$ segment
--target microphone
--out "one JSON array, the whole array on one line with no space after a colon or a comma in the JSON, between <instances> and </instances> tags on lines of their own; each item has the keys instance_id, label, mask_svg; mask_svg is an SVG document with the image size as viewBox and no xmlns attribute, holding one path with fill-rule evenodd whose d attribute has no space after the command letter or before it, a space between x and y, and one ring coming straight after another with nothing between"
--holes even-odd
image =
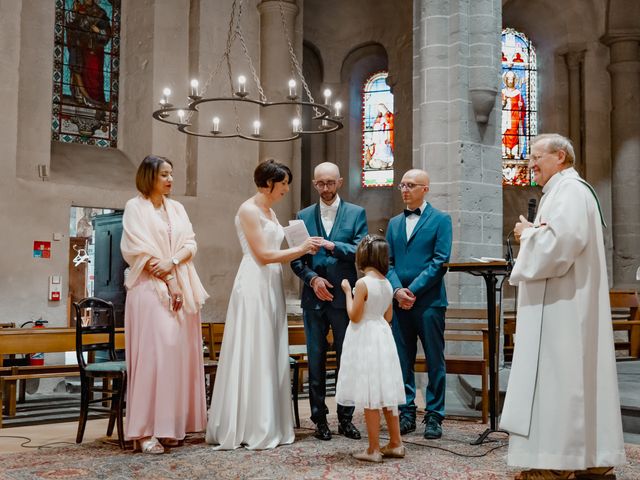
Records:
<instances>
[{"instance_id":1,"label":"microphone","mask_svg":"<svg viewBox=\"0 0 640 480\"><path fill-rule=\"evenodd\" d=\"M535 198L531 198L528 202L528 211L527 218L528 222L533 223L535 218L537 201Z\"/></svg>"},{"instance_id":2,"label":"microphone","mask_svg":"<svg viewBox=\"0 0 640 480\"><path fill-rule=\"evenodd\" d=\"M511 244L510 239L514 231L512 229L511 231L507 236L506 243L507 249L505 259L508 265L510 272L513 268L515 260L513 256L513 252Z\"/></svg>"}]
</instances>

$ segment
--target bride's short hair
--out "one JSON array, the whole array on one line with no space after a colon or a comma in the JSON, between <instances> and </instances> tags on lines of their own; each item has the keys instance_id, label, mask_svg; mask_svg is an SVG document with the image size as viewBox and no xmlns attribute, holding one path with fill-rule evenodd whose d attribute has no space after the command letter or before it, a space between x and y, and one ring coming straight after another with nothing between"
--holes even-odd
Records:
<instances>
[{"instance_id":1,"label":"bride's short hair","mask_svg":"<svg viewBox=\"0 0 640 480\"><path fill-rule=\"evenodd\" d=\"M289 167L272 159L268 159L258 164L258 165L254 171L254 181L257 187L264 188L269 188L273 189L275 183L280 182L288 178L288 184L291 184L292 180L292 174Z\"/></svg>"}]
</instances>

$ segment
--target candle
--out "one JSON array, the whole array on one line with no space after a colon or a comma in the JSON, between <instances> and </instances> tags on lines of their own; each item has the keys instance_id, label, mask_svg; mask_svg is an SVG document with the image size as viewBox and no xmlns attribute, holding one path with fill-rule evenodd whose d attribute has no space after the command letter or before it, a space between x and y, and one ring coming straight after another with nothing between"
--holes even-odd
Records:
<instances>
[{"instance_id":1,"label":"candle","mask_svg":"<svg viewBox=\"0 0 640 480\"><path fill-rule=\"evenodd\" d=\"M296 97L296 82L294 79L290 79L288 83L289 91L289 97Z\"/></svg>"},{"instance_id":2,"label":"candle","mask_svg":"<svg viewBox=\"0 0 640 480\"><path fill-rule=\"evenodd\" d=\"M242 75L238 77L238 92L241 93L246 93L246 80L245 76Z\"/></svg>"},{"instance_id":3,"label":"candle","mask_svg":"<svg viewBox=\"0 0 640 480\"><path fill-rule=\"evenodd\" d=\"M325 101L325 105L330 105L330 98L332 93L330 89L326 88L328 89L325 89L323 93L324 93Z\"/></svg>"},{"instance_id":4,"label":"candle","mask_svg":"<svg viewBox=\"0 0 640 480\"><path fill-rule=\"evenodd\" d=\"M340 117L340 113L341 111L342 105L340 101L336 101L334 105L335 111L335 115L336 117Z\"/></svg>"},{"instance_id":5,"label":"candle","mask_svg":"<svg viewBox=\"0 0 640 480\"><path fill-rule=\"evenodd\" d=\"M253 122L253 135L255 136L259 136L260 134L260 132L261 122L257 120Z\"/></svg>"},{"instance_id":6,"label":"candle","mask_svg":"<svg viewBox=\"0 0 640 480\"><path fill-rule=\"evenodd\" d=\"M191 87L191 96L197 96L199 95L198 90L199 83L197 79L192 79L190 83Z\"/></svg>"},{"instance_id":7,"label":"candle","mask_svg":"<svg viewBox=\"0 0 640 480\"><path fill-rule=\"evenodd\" d=\"M298 118L294 118L292 122L293 130L292 128L293 133L297 133L301 131L300 123L300 119Z\"/></svg>"},{"instance_id":8,"label":"candle","mask_svg":"<svg viewBox=\"0 0 640 480\"><path fill-rule=\"evenodd\" d=\"M164 101L160 103L167 104L169 103L169 97L171 94L171 89L167 87L166 86L163 90L163 99Z\"/></svg>"},{"instance_id":9,"label":"candle","mask_svg":"<svg viewBox=\"0 0 640 480\"><path fill-rule=\"evenodd\" d=\"M213 132L219 132L219 127L220 121L219 117L213 117L212 123L213 121Z\"/></svg>"},{"instance_id":10,"label":"candle","mask_svg":"<svg viewBox=\"0 0 640 480\"><path fill-rule=\"evenodd\" d=\"M180 123L183 123L185 114L184 110L181 109L180 111L179 109L177 113L180 120Z\"/></svg>"}]
</instances>

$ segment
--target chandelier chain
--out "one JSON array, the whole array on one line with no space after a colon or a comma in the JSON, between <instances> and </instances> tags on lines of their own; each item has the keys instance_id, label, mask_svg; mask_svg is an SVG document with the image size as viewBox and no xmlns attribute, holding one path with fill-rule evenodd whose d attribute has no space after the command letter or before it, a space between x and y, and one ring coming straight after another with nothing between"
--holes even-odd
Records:
<instances>
[{"instance_id":1,"label":"chandelier chain","mask_svg":"<svg viewBox=\"0 0 640 480\"><path fill-rule=\"evenodd\" d=\"M289 36L285 18L283 4L282 0L279 0L279 6L283 28L284 33L288 46L291 61L299 77L310 102L315 104L315 101L307 84L303 74L302 69L298 61L294 51L292 43Z\"/></svg>"}]
</instances>

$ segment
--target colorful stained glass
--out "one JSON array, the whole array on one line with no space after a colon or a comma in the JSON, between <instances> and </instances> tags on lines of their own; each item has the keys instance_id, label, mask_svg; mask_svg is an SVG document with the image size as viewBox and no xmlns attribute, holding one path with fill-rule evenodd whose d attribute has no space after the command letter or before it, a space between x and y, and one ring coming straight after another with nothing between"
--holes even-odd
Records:
<instances>
[{"instance_id":1,"label":"colorful stained glass","mask_svg":"<svg viewBox=\"0 0 640 480\"><path fill-rule=\"evenodd\" d=\"M119 60L120 28L120 0L56 0L54 36L53 107L52 114L52 139L56 141L94 145L101 147L116 147Z\"/></svg>"},{"instance_id":2,"label":"colorful stained glass","mask_svg":"<svg viewBox=\"0 0 640 480\"><path fill-rule=\"evenodd\" d=\"M393 164L394 160L394 127L393 96L389 86L385 83L389 72L383 71L372 74L365 82L363 90L362 105L363 148L362 153L362 187L378 187L393 186L394 174Z\"/></svg>"},{"instance_id":3,"label":"colorful stained glass","mask_svg":"<svg viewBox=\"0 0 640 480\"><path fill-rule=\"evenodd\" d=\"M503 172L502 181L503 185L535 185L532 178L528 165L531 138L537 134L537 65L535 49L525 35L512 29L508 28L502 31L502 84L501 89L502 111L502 160Z\"/></svg>"}]
</instances>

